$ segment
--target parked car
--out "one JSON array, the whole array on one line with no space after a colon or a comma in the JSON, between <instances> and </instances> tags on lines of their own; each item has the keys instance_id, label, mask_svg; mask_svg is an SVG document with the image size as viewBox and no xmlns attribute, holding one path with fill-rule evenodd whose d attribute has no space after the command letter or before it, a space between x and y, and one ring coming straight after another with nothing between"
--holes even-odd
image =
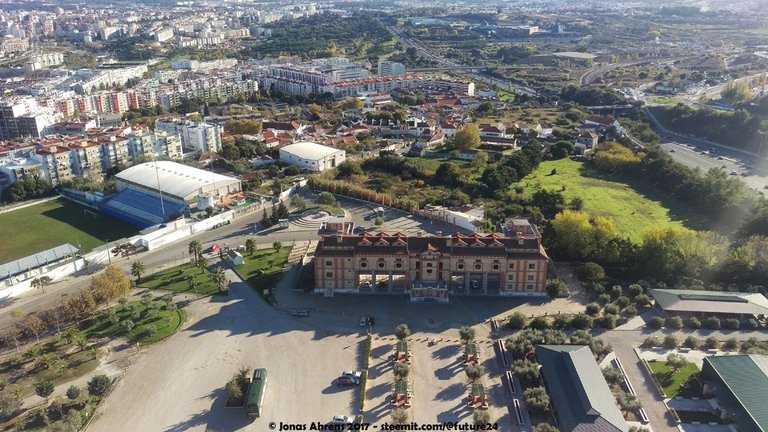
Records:
<instances>
[{"instance_id":1,"label":"parked car","mask_svg":"<svg viewBox=\"0 0 768 432\"><path fill-rule=\"evenodd\" d=\"M209 253L213 253L217 251L220 248L218 244L212 244L205 252Z\"/></svg>"},{"instance_id":2,"label":"parked car","mask_svg":"<svg viewBox=\"0 0 768 432\"><path fill-rule=\"evenodd\" d=\"M361 327L365 327L368 326L369 322L369 320L367 316L365 316L360 318L359 324Z\"/></svg>"},{"instance_id":3,"label":"parked car","mask_svg":"<svg viewBox=\"0 0 768 432\"><path fill-rule=\"evenodd\" d=\"M351 377L359 379L361 376L361 371L356 371L348 370L350 371L346 371L342 372L341 376L344 377Z\"/></svg>"},{"instance_id":4,"label":"parked car","mask_svg":"<svg viewBox=\"0 0 768 432\"><path fill-rule=\"evenodd\" d=\"M351 425L352 423L352 418L348 416L342 415L335 415L330 422L330 424L335 425Z\"/></svg>"},{"instance_id":5,"label":"parked car","mask_svg":"<svg viewBox=\"0 0 768 432\"><path fill-rule=\"evenodd\" d=\"M306 317L310 316L309 310L305 309L295 309L290 312L291 315L298 317Z\"/></svg>"},{"instance_id":6,"label":"parked car","mask_svg":"<svg viewBox=\"0 0 768 432\"><path fill-rule=\"evenodd\" d=\"M339 386L355 386L360 384L359 378L355 378L350 376L342 376L337 378L336 383Z\"/></svg>"}]
</instances>

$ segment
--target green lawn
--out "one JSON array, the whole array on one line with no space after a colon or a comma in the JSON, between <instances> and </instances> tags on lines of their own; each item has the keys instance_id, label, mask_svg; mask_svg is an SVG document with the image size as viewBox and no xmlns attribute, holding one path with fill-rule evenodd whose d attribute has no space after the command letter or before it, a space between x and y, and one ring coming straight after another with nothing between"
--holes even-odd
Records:
<instances>
[{"instance_id":1,"label":"green lawn","mask_svg":"<svg viewBox=\"0 0 768 432\"><path fill-rule=\"evenodd\" d=\"M143 288L160 289L176 292L183 292L194 293L207 296L212 295L219 294L218 290L211 278L211 273L207 270L202 270L188 262L184 264L166 269L148 276L144 276L138 286Z\"/></svg>"},{"instance_id":2,"label":"green lawn","mask_svg":"<svg viewBox=\"0 0 768 432\"><path fill-rule=\"evenodd\" d=\"M684 204L665 194L650 184L632 179L616 176L612 177L589 168L585 163L573 161L568 158L554 161L544 161L535 172L519 183L526 188L526 193L531 194L540 188L562 191L567 201L579 196L583 201L583 210L593 216L604 216L613 220L619 233L637 241L647 229L655 225L669 225L684 226L695 229L707 227L706 221L691 210ZM556 168L556 174L550 174Z\"/></svg>"},{"instance_id":3,"label":"green lawn","mask_svg":"<svg viewBox=\"0 0 768 432\"><path fill-rule=\"evenodd\" d=\"M95 219L92 213L84 213L84 207L63 199L59 199L0 214L0 236L3 240L0 244L0 263L7 262L67 243L76 246L80 245L85 253L105 243L105 239L111 241L131 236L138 232L137 228L124 222L90 209L87 210L95 213Z\"/></svg>"},{"instance_id":4,"label":"green lawn","mask_svg":"<svg viewBox=\"0 0 768 432\"><path fill-rule=\"evenodd\" d=\"M656 105L676 105L682 101L677 98L673 97L661 96L650 96L647 101L649 104Z\"/></svg>"},{"instance_id":5,"label":"green lawn","mask_svg":"<svg viewBox=\"0 0 768 432\"><path fill-rule=\"evenodd\" d=\"M326 211L334 216L344 216L344 210L337 206L328 205L320 204L311 204L306 207L305 211L313 209L317 209ZM303 212L296 211L292 213L301 213Z\"/></svg>"},{"instance_id":6,"label":"green lawn","mask_svg":"<svg viewBox=\"0 0 768 432\"><path fill-rule=\"evenodd\" d=\"M695 364L690 363L677 372L673 372L671 368L667 366L666 362L658 361L649 361L648 363L654 376L661 385L667 397L673 398L681 392L681 384L688 381L693 375L699 372L698 368Z\"/></svg>"},{"instance_id":7,"label":"green lawn","mask_svg":"<svg viewBox=\"0 0 768 432\"><path fill-rule=\"evenodd\" d=\"M183 322L185 317L184 311L174 307L168 307L165 301L155 299L146 304L141 302L133 302L113 308L114 316L103 312L83 324L83 331L88 338L111 337L126 336L133 344L138 342L144 344L153 343L164 339L177 331ZM131 332L126 332L122 324L129 320L135 324ZM157 310L157 314L152 318L148 311L153 305ZM157 331L151 335L147 330L148 325L154 325Z\"/></svg>"},{"instance_id":8,"label":"green lawn","mask_svg":"<svg viewBox=\"0 0 768 432\"><path fill-rule=\"evenodd\" d=\"M277 283L281 275L283 266L293 246L284 246L278 253L273 249L261 249L257 250L252 254L244 253L244 264L235 268L236 272L245 280L261 295L270 303L273 301L272 291ZM268 290L265 295L265 290Z\"/></svg>"}]
</instances>

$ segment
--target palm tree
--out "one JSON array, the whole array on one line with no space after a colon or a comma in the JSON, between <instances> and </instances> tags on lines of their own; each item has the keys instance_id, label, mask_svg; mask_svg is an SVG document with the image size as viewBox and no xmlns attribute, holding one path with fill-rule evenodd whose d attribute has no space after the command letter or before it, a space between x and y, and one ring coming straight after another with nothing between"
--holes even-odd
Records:
<instances>
[{"instance_id":1,"label":"palm tree","mask_svg":"<svg viewBox=\"0 0 768 432\"><path fill-rule=\"evenodd\" d=\"M188 253L196 259L198 259L202 253L202 246L199 241L195 240L189 242L188 247Z\"/></svg>"},{"instance_id":2,"label":"palm tree","mask_svg":"<svg viewBox=\"0 0 768 432\"><path fill-rule=\"evenodd\" d=\"M228 280L224 272L223 268L218 267L215 272L211 274L211 278L214 283L219 291L220 292L225 292L224 288L227 286Z\"/></svg>"},{"instance_id":3,"label":"palm tree","mask_svg":"<svg viewBox=\"0 0 768 432\"><path fill-rule=\"evenodd\" d=\"M135 278L136 276L136 283L140 283L142 273L144 273L145 269L145 268L144 264L140 261L134 261L132 264L131 269L131 273Z\"/></svg>"},{"instance_id":4,"label":"palm tree","mask_svg":"<svg viewBox=\"0 0 768 432\"><path fill-rule=\"evenodd\" d=\"M246 240L245 245L246 250L249 254L251 256L256 248L256 243L254 239L250 238Z\"/></svg>"},{"instance_id":5,"label":"palm tree","mask_svg":"<svg viewBox=\"0 0 768 432\"><path fill-rule=\"evenodd\" d=\"M196 263L197 267L201 269L201 273L204 273L207 266L207 260L201 255L196 259Z\"/></svg>"}]
</instances>

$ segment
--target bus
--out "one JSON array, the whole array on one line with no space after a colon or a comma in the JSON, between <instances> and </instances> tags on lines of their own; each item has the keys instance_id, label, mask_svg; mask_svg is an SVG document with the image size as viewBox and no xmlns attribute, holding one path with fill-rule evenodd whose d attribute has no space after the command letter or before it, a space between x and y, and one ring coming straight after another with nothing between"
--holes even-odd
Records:
<instances>
[{"instance_id":1,"label":"bus","mask_svg":"<svg viewBox=\"0 0 768 432\"><path fill-rule=\"evenodd\" d=\"M252 380L248 390L245 407L248 419L254 419L259 417L262 415L263 403L267 378L266 369L260 368L254 371Z\"/></svg>"}]
</instances>

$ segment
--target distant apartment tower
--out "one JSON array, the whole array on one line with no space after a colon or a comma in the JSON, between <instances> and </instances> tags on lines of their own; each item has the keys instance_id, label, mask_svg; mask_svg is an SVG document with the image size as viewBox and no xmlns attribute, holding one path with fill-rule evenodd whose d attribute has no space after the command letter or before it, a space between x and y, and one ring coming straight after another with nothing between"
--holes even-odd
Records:
<instances>
[{"instance_id":1,"label":"distant apartment tower","mask_svg":"<svg viewBox=\"0 0 768 432\"><path fill-rule=\"evenodd\" d=\"M0 139L7 140L18 137L29 137L38 138L42 137L49 126L56 122L56 117L53 111L39 107L34 98L24 98L11 101L0 102Z\"/></svg>"},{"instance_id":2,"label":"distant apartment tower","mask_svg":"<svg viewBox=\"0 0 768 432\"><path fill-rule=\"evenodd\" d=\"M221 148L221 134L222 130L220 126L208 124L203 122L199 123L177 118L166 118L156 120L155 125L155 131L164 132L170 135L176 135L180 136L181 146L186 149L204 153L218 153Z\"/></svg>"},{"instance_id":3,"label":"distant apartment tower","mask_svg":"<svg viewBox=\"0 0 768 432\"><path fill-rule=\"evenodd\" d=\"M401 76L405 75L406 71L405 65L400 63L380 59L378 62L378 76Z\"/></svg>"}]
</instances>

